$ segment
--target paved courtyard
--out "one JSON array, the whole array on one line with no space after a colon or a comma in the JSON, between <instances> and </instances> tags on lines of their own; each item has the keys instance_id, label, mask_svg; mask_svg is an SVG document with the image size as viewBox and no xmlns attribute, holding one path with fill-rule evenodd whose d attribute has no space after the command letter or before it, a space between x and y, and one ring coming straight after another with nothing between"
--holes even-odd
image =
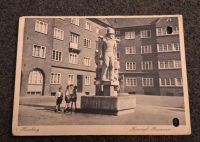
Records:
<instances>
[{"instance_id":1,"label":"paved courtyard","mask_svg":"<svg viewBox=\"0 0 200 142\"><path fill-rule=\"evenodd\" d=\"M94 114L90 114L78 112L69 113L59 112L54 112L55 106L55 98L50 96L44 96L22 97L20 98L19 119L19 125L72 125L70 124L77 125L107 125L105 124L114 125L172 125L172 118L178 118L181 124L185 124L184 110L183 106L183 97L171 96L154 96L140 95L136 95L136 99L137 105L134 113L126 114L119 116L106 115ZM80 95L77 101L79 109L80 107ZM61 106L64 107L64 100Z\"/></svg>"}]
</instances>

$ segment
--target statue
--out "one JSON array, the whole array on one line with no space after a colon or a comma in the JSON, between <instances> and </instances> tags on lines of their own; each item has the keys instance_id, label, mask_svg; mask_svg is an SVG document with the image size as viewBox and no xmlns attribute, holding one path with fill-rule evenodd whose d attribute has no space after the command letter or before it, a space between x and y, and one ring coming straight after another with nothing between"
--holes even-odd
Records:
<instances>
[{"instance_id":1,"label":"statue","mask_svg":"<svg viewBox=\"0 0 200 142\"><path fill-rule=\"evenodd\" d=\"M115 38L115 31L111 28L107 28L107 32L106 37L99 37L98 44L95 54L95 62L97 66L96 71L95 86L96 84L96 95L99 96L106 96L104 95L112 96L116 96L117 94L117 88L119 88L119 70L120 66L119 65L119 61L117 61L117 41Z\"/></svg>"},{"instance_id":2,"label":"statue","mask_svg":"<svg viewBox=\"0 0 200 142\"><path fill-rule=\"evenodd\" d=\"M92 112L96 112L106 114L106 113L116 115L126 114L127 113L134 112L136 104L135 96L133 95L124 95L120 94L120 89L119 79L120 81L119 73L119 69L120 67L119 62L117 59L117 42L120 40L115 39L114 31L112 28L108 28L106 37L100 36L98 40L95 53L96 73L95 82L94 80L95 88L95 96L81 96L81 110L86 112L90 111Z\"/></svg>"},{"instance_id":3,"label":"statue","mask_svg":"<svg viewBox=\"0 0 200 142\"><path fill-rule=\"evenodd\" d=\"M115 71L116 73L115 69L115 65L117 61L117 44L115 38L115 32L112 28L108 28L107 30L107 34L106 38L103 39L102 44L102 56L103 62L101 78L102 81L115 81L116 79Z\"/></svg>"}]
</instances>

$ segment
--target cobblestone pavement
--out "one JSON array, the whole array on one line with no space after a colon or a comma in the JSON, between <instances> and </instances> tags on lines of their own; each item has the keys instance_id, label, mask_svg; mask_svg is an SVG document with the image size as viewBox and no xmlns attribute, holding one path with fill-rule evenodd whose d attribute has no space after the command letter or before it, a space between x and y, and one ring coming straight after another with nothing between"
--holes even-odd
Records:
<instances>
[{"instance_id":1,"label":"cobblestone pavement","mask_svg":"<svg viewBox=\"0 0 200 142\"><path fill-rule=\"evenodd\" d=\"M184 112L183 103L183 97L167 96L156 96L136 95L136 99L137 105L134 113L126 114L119 116L106 115L94 114L90 114L78 112L67 113L61 112L54 112L55 104L55 98L53 97L38 96L32 97L20 97L19 120L19 125L72 125L70 124L77 125L107 125L105 124L114 125L172 125L172 119L176 117L180 120L180 124L185 124ZM80 97L79 95L77 103L78 108L80 108ZM64 107L64 100L62 104L62 110Z\"/></svg>"}]
</instances>

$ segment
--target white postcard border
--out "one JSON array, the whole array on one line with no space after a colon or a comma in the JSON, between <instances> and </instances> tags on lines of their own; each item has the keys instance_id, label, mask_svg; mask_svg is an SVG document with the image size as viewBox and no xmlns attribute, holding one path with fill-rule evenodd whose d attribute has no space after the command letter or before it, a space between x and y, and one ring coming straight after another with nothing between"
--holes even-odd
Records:
<instances>
[{"instance_id":1,"label":"white postcard border","mask_svg":"<svg viewBox=\"0 0 200 142\"><path fill-rule=\"evenodd\" d=\"M17 50L16 73L15 82L14 101L13 114L12 131L13 135L18 136L36 136L69 135L187 135L191 134L190 114L189 109L189 103L188 88L187 79L186 66L185 53L184 42L183 23L183 19L182 15L154 15L152 16L38 16L28 16L20 17L19 26L18 41ZM22 58L23 44L24 32L24 28L25 18L160 18L162 17L178 17L179 29L179 36L181 52L182 73L183 79L184 100L185 110L185 115L186 125L182 125L175 127L172 125L63 125L54 125L48 126L44 125L36 126L18 126L19 101L20 93L20 84L21 76Z\"/></svg>"}]
</instances>

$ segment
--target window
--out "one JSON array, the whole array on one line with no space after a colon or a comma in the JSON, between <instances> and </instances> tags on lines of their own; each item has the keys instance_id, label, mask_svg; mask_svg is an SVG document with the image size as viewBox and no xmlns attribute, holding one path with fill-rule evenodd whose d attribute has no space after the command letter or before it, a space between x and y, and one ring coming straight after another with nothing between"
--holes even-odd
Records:
<instances>
[{"instance_id":1,"label":"window","mask_svg":"<svg viewBox=\"0 0 200 142\"><path fill-rule=\"evenodd\" d=\"M54 50L53 49L52 58L53 60L58 61L62 61L62 53L60 51Z\"/></svg>"},{"instance_id":2,"label":"window","mask_svg":"<svg viewBox=\"0 0 200 142\"><path fill-rule=\"evenodd\" d=\"M35 70L30 72L29 77L28 84L43 84L43 76L41 72L39 71Z\"/></svg>"},{"instance_id":3,"label":"window","mask_svg":"<svg viewBox=\"0 0 200 142\"><path fill-rule=\"evenodd\" d=\"M84 46L88 48L91 48L91 40L87 39L84 39Z\"/></svg>"},{"instance_id":4,"label":"window","mask_svg":"<svg viewBox=\"0 0 200 142\"><path fill-rule=\"evenodd\" d=\"M135 39L135 32L133 31L131 32L125 32L125 39Z\"/></svg>"},{"instance_id":5,"label":"window","mask_svg":"<svg viewBox=\"0 0 200 142\"><path fill-rule=\"evenodd\" d=\"M173 26L172 29L172 33L170 34L167 33L167 27L162 27L156 28L156 35L159 36L171 35L178 34L179 33L178 28L177 26Z\"/></svg>"},{"instance_id":6,"label":"window","mask_svg":"<svg viewBox=\"0 0 200 142\"><path fill-rule=\"evenodd\" d=\"M48 26L48 24L44 22L37 20L35 22L35 31L42 33L47 34Z\"/></svg>"},{"instance_id":7,"label":"window","mask_svg":"<svg viewBox=\"0 0 200 142\"><path fill-rule=\"evenodd\" d=\"M167 47L169 51L170 51L174 50L172 48L172 44L169 44L168 42Z\"/></svg>"},{"instance_id":8,"label":"window","mask_svg":"<svg viewBox=\"0 0 200 142\"><path fill-rule=\"evenodd\" d=\"M167 35L167 28L165 27L163 28L156 28L156 32L157 36Z\"/></svg>"},{"instance_id":9,"label":"window","mask_svg":"<svg viewBox=\"0 0 200 142\"><path fill-rule=\"evenodd\" d=\"M33 45L33 47L32 56L36 57L45 58L46 51L46 47L38 45Z\"/></svg>"},{"instance_id":10,"label":"window","mask_svg":"<svg viewBox=\"0 0 200 142\"><path fill-rule=\"evenodd\" d=\"M74 53L70 53L69 56L69 63L76 64L78 63L78 54Z\"/></svg>"},{"instance_id":11,"label":"window","mask_svg":"<svg viewBox=\"0 0 200 142\"><path fill-rule=\"evenodd\" d=\"M91 77L89 76L85 76L85 85L91 85Z\"/></svg>"},{"instance_id":12,"label":"window","mask_svg":"<svg viewBox=\"0 0 200 142\"><path fill-rule=\"evenodd\" d=\"M159 79L160 83L160 86L166 86L164 87L173 86L182 86L182 78L161 78Z\"/></svg>"},{"instance_id":13,"label":"window","mask_svg":"<svg viewBox=\"0 0 200 142\"><path fill-rule=\"evenodd\" d=\"M87 20L85 24L85 29L92 31L91 26L91 25Z\"/></svg>"},{"instance_id":14,"label":"window","mask_svg":"<svg viewBox=\"0 0 200 142\"><path fill-rule=\"evenodd\" d=\"M182 78L176 78L176 86L182 86L183 85L183 81Z\"/></svg>"},{"instance_id":15,"label":"window","mask_svg":"<svg viewBox=\"0 0 200 142\"><path fill-rule=\"evenodd\" d=\"M160 86L175 86L175 79L173 78L160 78Z\"/></svg>"},{"instance_id":16,"label":"window","mask_svg":"<svg viewBox=\"0 0 200 142\"><path fill-rule=\"evenodd\" d=\"M176 51L180 51L179 43L173 43L173 50Z\"/></svg>"},{"instance_id":17,"label":"window","mask_svg":"<svg viewBox=\"0 0 200 142\"><path fill-rule=\"evenodd\" d=\"M71 33L70 37L70 41L73 43L74 43L78 44L79 42L79 35L74 33Z\"/></svg>"},{"instance_id":18,"label":"window","mask_svg":"<svg viewBox=\"0 0 200 142\"><path fill-rule=\"evenodd\" d=\"M136 62L126 62L126 70L136 70Z\"/></svg>"},{"instance_id":19,"label":"window","mask_svg":"<svg viewBox=\"0 0 200 142\"><path fill-rule=\"evenodd\" d=\"M56 39L63 40L64 38L64 31L60 29L56 28L54 28L54 38Z\"/></svg>"},{"instance_id":20,"label":"window","mask_svg":"<svg viewBox=\"0 0 200 142\"><path fill-rule=\"evenodd\" d=\"M172 18L167 18L166 21L168 22L172 22L173 21Z\"/></svg>"},{"instance_id":21,"label":"window","mask_svg":"<svg viewBox=\"0 0 200 142\"><path fill-rule=\"evenodd\" d=\"M74 84L74 74L68 74L68 85Z\"/></svg>"},{"instance_id":22,"label":"window","mask_svg":"<svg viewBox=\"0 0 200 142\"><path fill-rule=\"evenodd\" d=\"M126 86L137 86L137 79L135 78L126 78Z\"/></svg>"},{"instance_id":23,"label":"window","mask_svg":"<svg viewBox=\"0 0 200 142\"><path fill-rule=\"evenodd\" d=\"M167 52L180 51L179 43L164 43L162 44L157 44L157 48L158 52Z\"/></svg>"},{"instance_id":24,"label":"window","mask_svg":"<svg viewBox=\"0 0 200 142\"><path fill-rule=\"evenodd\" d=\"M100 32L100 30L97 26L96 28L96 34L99 34Z\"/></svg>"},{"instance_id":25,"label":"window","mask_svg":"<svg viewBox=\"0 0 200 142\"><path fill-rule=\"evenodd\" d=\"M142 30L144 31L140 31L140 37L143 38L150 38L151 36L151 30Z\"/></svg>"},{"instance_id":26,"label":"window","mask_svg":"<svg viewBox=\"0 0 200 142\"><path fill-rule=\"evenodd\" d=\"M142 78L142 86L153 86L154 85L153 82L153 78Z\"/></svg>"},{"instance_id":27,"label":"window","mask_svg":"<svg viewBox=\"0 0 200 142\"><path fill-rule=\"evenodd\" d=\"M141 63L142 67L141 65L142 70L152 70L153 68L152 61L146 61Z\"/></svg>"},{"instance_id":28,"label":"window","mask_svg":"<svg viewBox=\"0 0 200 142\"><path fill-rule=\"evenodd\" d=\"M158 63L159 69L177 69L181 68L181 61L179 60L168 60L164 61L159 61Z\"/></svg>"},{"instance_id":29,"label":"window","mask_svg":"<svg viewBox=\"0 0 200 142\"><path fill-rule=\"evenodd\" d=\"M90 66L90 58L84 57L83 60L83 64L86 66Z\"/></svg>"},{"instance_id":30,"label":"window","mask_svg":"<svg viewBox=\"0 0 200 142\"><path fill-rule=\"evenodd\" d=\"M51 82L49 83L54 84L60 84L61 82L61 73L51 73Z\"/></svg>"},{"instance_id":31,"label":"window","mask_svg":"<svg viewBox=\"0 0 200 142\"><path fill-rule=\"evenodd\" d=\"M172 32L173 30L172 34L179 34L179 31L177 26L173 26L175 27L172 27Z\"/></svg>"},{"instance_id":32,"label":"window","mask_svg":"<svg viewBox=\"0 0 200 142\"><path fill-rule=\"evenodd\" d=\"M152 49L151 45L144 45L142 46L141 47L141 54L148 53L152 53Z\"/></svg>"},{"instance_id":33,"label":"window","mask_svg":"<svg viewBox=\"0 0 200 142\"><path fill-rule=\"evenodd\" d=\"M79 18L71 18L71 24L73 24L79 26Z\"/></svg>"},{"instance_id":34,"label":"window","mask_svg":"<svg viewBox=\"0 0 200 142\"><path fill-rule=\"evenodd\" d=\"M181 61L179 60L175 60L174 63L174 67L177 68L181 68Z\"/></svg>"},{"instance_id":35,"label":"window","mask_svg":"<svg viewBox=\"0 0 200 142\"><path fill-rule=\"evenodd\" d=\"M126 47L125 49L125 53L128 54L136 54L136 47Z\"/></svg>"}]
</instances>

